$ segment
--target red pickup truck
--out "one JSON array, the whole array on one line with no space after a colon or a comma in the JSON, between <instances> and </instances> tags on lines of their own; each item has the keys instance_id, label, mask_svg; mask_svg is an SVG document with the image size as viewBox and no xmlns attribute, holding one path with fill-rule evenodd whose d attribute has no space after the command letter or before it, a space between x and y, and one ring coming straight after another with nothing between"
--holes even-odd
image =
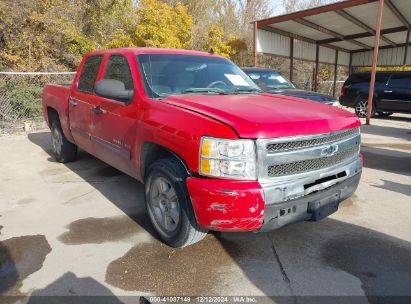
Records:
<instances>
[{"instance_id":1,"label":"red pickup truck","mask_svg":"<svg viewBox=\"0 0 411 304\"><path fill-rule=\"evenodd\" d=\"M164 242L174 247L187 246L202 239L208 230L229 231L267 231L302 220L318 220L336 211L340 202L352 194L358 185L362 167L360 151L360 122L356 116L346 111L314 102L287 96L263 94L247 75L229 60L211 53L181 50L138 48L128 48L92 52L85 55L71 86L57 85L45 85L43 99L44 116L50 128L53 150L57 160L64 163L75 160L78 147L145 184L146 206L151 222Z\"/></svg>"}]
</instances>

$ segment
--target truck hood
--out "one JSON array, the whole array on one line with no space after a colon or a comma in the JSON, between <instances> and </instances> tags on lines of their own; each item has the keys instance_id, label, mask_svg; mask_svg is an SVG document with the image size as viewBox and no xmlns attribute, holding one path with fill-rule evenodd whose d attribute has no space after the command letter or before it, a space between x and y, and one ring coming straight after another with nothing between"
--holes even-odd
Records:
<instances>
[{"instance_id":1,"label":"truck hood","mask_svg":"<svg viewBox=\"0 0 411 304\"><path fill-rule=\"evenodd\" d=\"M279 95L261 94L239 94L235 95L173 95L167 97L161 101L172 105L202 114L222 122L234 129L240 138L271 138L326 133L355 127L360 125L359 119L353 114L344 110L317 102L291 97Z\"/></svg>"}]
</instances>

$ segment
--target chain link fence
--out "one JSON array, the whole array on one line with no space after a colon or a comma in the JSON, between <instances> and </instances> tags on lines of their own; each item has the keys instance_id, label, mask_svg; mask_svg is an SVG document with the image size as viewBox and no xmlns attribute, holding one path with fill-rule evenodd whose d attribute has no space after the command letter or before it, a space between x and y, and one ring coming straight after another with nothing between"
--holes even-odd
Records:
<instances>
[{"instance_id":1,"label":"chain link fence","mask_svg":"<svg viewBox=\"0 0 411 304\"><path fill-rule=\"evenodd\" d=\"M44 85L48 83L62 84L63 83L71 83L74 77L74 73L69 72L59 73L28 73L0 72L0 133L10 133L22 131L32 131L39 129L46 128L42 114L42 93Z\"/></svg>"}]
</instances>

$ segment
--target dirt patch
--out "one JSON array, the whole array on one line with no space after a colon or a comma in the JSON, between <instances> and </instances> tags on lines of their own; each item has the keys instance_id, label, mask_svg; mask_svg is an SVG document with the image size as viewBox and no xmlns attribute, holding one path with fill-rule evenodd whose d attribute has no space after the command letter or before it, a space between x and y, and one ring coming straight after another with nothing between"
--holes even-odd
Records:
<instances>
[{"instance_id":1,"label":"dirt patch","mask_svg":"<svg viewBox=\"0 0 411 304\"><path fill-rule=\"evenodd\" d=\"M1 230L5 227L1 225L0 225L0 236L1 234Z\"/></svg>"},{"instance_id":2,"label":"dirt patch","mask_svg":"<svg viewBox=\"0 0 411 304\"><path fill-rule=\"evenodd\" d=\"M160 294L174 295L178 294L185 295L208 294L218 282L216 282L216 277L219 267L223 264L230 264L233 260L220 243L211 235L204 240L198 243L188 247L180 249L173 249L159 242L141 244L133 248L122 257L114 261L108 266L106 274L106 282L124 290L138 290Z\"/></svg>"},{"instance_id":3,"label":"dirt patch","mask_svg":"<svg viewBox=\"0 0 411 304\"><path fill-rule=\"evenodd\" d=\"M355 193L348 198L340 203L339 207L339 211L345 213L345 214L354 215L359 212L360 206L359 208L360 201L357 195Z\"/></svg>"},{"instance_id":4,"label":"dirt patch","mask_svg":"<svg viewBox=\"0 0 411 304\"><path fill-rule=\"evenodd\" d=\"M41 171L40 173L43 175L49 175L49 176L65 174L66 173L70 171L64 166L60 166L60 167L46 169Z\"/></svg>"},{"instance_id":5,"label":"dirt patch","mask_svg":"<svg viewBox=\"0 0 411 304\"><path fill-rule=\"evenodd\" d=\"M27 204L32 202L35 200L32 198L25 198L18 200L17 203L20 204Z\"/></svg>"},{"instance_id":6,"label":"dirt patch","mask_svg":"<svg viewBox=\"0 0 411 304\"><path fill-rule=\"evenodd\" d=\"M217 234L209 234L205 239L198 243L181 249L173 249L158 241L138 245L131 249L122 257L110 263L106 272L106 282L124 290L134 290L153 293L159 295L208 295L217 294L224 284L223 275L229 268L254 262L274 263L269 243L264 234L252 235L247 238L227 240Z\"/></svg>"},{"instance_id":7,"label":"dirt patch","mask_svg":"<svg viewBox=\"0 0 411 304\"><path fill-rule=\"evenodd\" d=\"M341 202L340 207L346 208L354 206L355 204L358 200L358 198L356 194L352 194L349 198Z\"/></svg>"},{"instance_id":8,"label":"dirt patch","mask_svg":"<svg viewBox=\"0 0 411 304\"><path fill-rule=\"evenodd\" d=\"M11 238L0 242L0 295L20 295L19 290L23 280L33 273L41 269L47 255L52 250L44 235L33 235L31 236L24 236Z\"/></svg>"},{"instance_id":9,"label":"dirt patch","mask_svg":"<svg viewBox=\"0 0 411 304\"><path fill-rule=\"evenodd\" d=\"M78 220L71 223L66 227L69 230L58 237L60 241L67 245L92 244L100 244L104 242L117 241L134 235L140 232L142 228L135 222L134 216L130 217L125 215L120 216L101 218L87 218Z\"/></svg>"}]
</instances>

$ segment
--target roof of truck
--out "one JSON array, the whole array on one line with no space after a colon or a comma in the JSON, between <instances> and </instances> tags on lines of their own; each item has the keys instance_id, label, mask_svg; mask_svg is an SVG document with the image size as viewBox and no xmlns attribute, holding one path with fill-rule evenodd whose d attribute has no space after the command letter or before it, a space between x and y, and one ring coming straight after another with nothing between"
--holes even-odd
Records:
<instances>
[{"instance_id":1,"label":"roof of truck","mask_svg":"<svg viewBox=\"0 0 411 304\"><path fill-rule=\"evenodd\" d=\"M88 55L93 54L119 53L131 52L137 55L142 54L171 54L188 55L209 56L222 57L212 52L205 52L190 50L177 49L163 48L152 48L140 47L138 48L118 48L102 50L92 51L86 54Z\"/></svg>"}]
</instances>

